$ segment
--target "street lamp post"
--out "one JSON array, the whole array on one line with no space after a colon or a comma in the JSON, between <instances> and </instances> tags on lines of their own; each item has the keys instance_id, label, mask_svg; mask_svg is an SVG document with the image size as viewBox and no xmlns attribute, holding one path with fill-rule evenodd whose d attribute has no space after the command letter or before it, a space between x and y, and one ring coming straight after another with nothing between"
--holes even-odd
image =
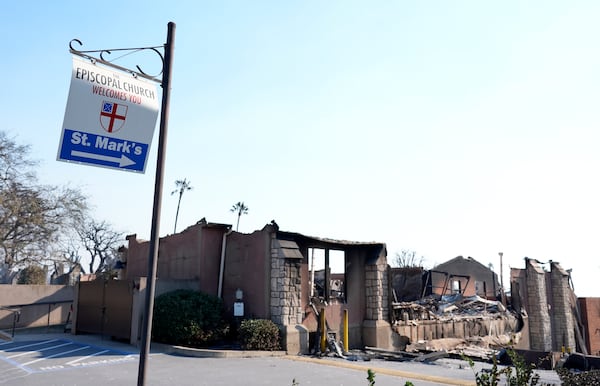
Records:
<instances>
[{"instance_id":1,"label":"street lamp post","mask_svg":"<svg viewBox=\"0 0 600 386\"><path fill-rule=\"evenodd\" d=\"M499 252L500 262L500 277L501 301L503 305L506 305L505 291L503 281L503 252Z\"/></svg>"},{"instance_id":2,"label":"street lamp post","mask_svg":"<svg viewBox=\"0 0 600 386\"><path fill-rule=\"evenodd\" d=\"M504 291L503 278L503 252L499 252L500 262L500 286L502 291Z\"/></svg>"}]
</instances>

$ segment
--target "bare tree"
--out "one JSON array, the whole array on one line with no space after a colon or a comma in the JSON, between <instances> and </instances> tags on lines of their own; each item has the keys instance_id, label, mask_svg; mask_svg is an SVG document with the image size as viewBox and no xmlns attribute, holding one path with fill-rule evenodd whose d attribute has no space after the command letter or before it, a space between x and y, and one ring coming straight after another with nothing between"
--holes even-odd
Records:
<instances>
[{"instance_id":1,"label":"bare tree","mask_svg":"<svg viewBox=\"0 0 600 386\"><path fill-rule=\"evenodd\" d=\"M233 205L230 211L234 213L237 213L237 220L236 231L238 231L240 218L242 214L247 214L249 209L247 206L245 206L244 202L237 202L237 203Z\"/></svg>"},{"instance_id":2,"label":"bare tree","mask_svg":"<svg viewBox=\"0 0 600 386\"><path fill-rule=\"evenodd\" d=\"M49 251L55 244L61 233L75 221L81 218L87 209L87 200L79 190L66 187L39 185L34 170L36 163L29 159L29 147L18 144L4 133L0 131L0 254L3 282L10 281L18 269L30 265L41 264L48 260Z\"/></svg>"},{"instance_id":3,"label":"bare tree","mask_svg":"<svg viewBox=\"0 0 600 386\"><path fill-rule=\"evenodd\" d=\"M191 182L184 178L183 180L177 180L176 179L175 184L177 188L171 192L171 195L177 193L179 194L176 215L175 219L174 232L172 233L176 233L176 229L181 200L184 192L193 189L191 185L190 186Z\"/></svg>"},{"instance_id":4,"label":"bare tree","mask_svg":"<svg viewBox=\"0 0 600 386\"><path fill-rule=\"evenodd\" d=\"M416 251L403 250L399 253L396 253L393 262L394 266L401 268L423 267L424 257L422 256L418 258L416 252Z\"/></svg>"},{"instance_id":5,"label":"bare tree","mask_svg":"<svg viewBox=\"0 0 600 386\"><path fill-rule=\"evenodd\" d=\"M85 221L82 227L77 230L82 246L88 254L90 259L89 264L89 272L98 274L102 272L112 270L108 263L115 260L118 255L118 249L122 241L123 237L122 233L115 231L110 224L104 221L99 221L92 219Z\"/></svg>"},{"instance_id":6,"label":"bare tree","mask_svg":"<svg viewBox=\"0 0 600 386\"><path fill-rule=\"evenodd\" d=\"M17 179L22 179L29 180L33 178L32 168L37 163L29 158L30 146L17 144L14 138L9 138L5 132L0 131L0 184L3 184L9 181L13 181Z\"/></svg>"},{"instance_id":7,"label":"bare tree","mask_svg":"<svg viewBox=\"0 0 600 386\"><path fill-rule=\"evenodd\" d=\"M77 232L73 232L73 234L68 234L64 239L59 241L51 253L51 261L55 272L70 274L74 272L77 268L82 272L86 272L82 264L82 257L80 251L80 245L77 240L79 238Z\"/></svg>"}]
</instances>

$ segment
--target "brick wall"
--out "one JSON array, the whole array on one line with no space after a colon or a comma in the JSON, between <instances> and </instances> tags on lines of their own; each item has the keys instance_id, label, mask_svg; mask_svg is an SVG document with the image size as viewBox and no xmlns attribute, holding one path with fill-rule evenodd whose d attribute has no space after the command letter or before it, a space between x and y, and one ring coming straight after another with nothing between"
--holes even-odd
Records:
<instances>
[{"instance_id":1,"label":"brick wall","mask_svg":"<svg viewBox=\"0 0 600 386\"><path fill-rule=\"evenodd\" d=\"M586 343L589 354L593 355L600 356L600 298L579 298L578 300L580 305L583 324L586 328L585 336L586 338Z\"/></svg>"}]
</instances>

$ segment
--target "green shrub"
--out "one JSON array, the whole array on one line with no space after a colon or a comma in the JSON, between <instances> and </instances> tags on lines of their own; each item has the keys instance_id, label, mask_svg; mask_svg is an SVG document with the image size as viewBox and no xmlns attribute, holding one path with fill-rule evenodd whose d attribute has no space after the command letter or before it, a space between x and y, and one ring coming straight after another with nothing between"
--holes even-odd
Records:
<instances>
[{"instance_id":1,"label":"green shrub","mask_svg":"<svg viewBox=\"0 0 600 386\"><path fill-rule=\"evenodd\" d=\"M508 385L515 385L519 386L524 385L529 385L534 386L538 384L540 379L539 374L534 373L535 366L526 362L524 358L512 349L508 349L507 352L512 362L512 366L506 368L506 378ZM514 367L514 376L512 370Z\"/></svg>"},{"instance_id":2,"label":"green shrub","mask_svg":"<svg viewBox=\"0 0 600 386\"><path fill-rule=\"evenodd\" d=\"M241 322L238 332L241 345L243 349L252 350L274 351L281 349L280 340L280 333L279 329L272 321L263 319L248 319Z\"/></svg>"},{"instance_id":3,"label":"green shrub","mask_svg":"<svg viewBox=\"0 0 600 386\"><path fill-rule=\"evenodd\" d=\"M600 370L596 370L581 372L572 372L568 369L564 368L560 368L556 370L560 378L562 386L577 386L582 385L591 386L600 385Z\"/></svg>"},{"instance_id":4,"label":"green shrub","mask_svg":"<svg viewBox=\"0 0 600 386\"><path fill-rule=\"evenodd\" d=\"M177 290L162 295L156 298L155 302L153 320L153 339L157 342L194 347L206 347L223 339L229 330L229 325L223 320L223 305L220 298L190 290Z\"/></svg>"},{"instance_id":5,"label":"green shrub","mask_svg":"<svg viewBox=\"0 0 600 386\"><path fill-rule=\"evenodd\" d=\"M487 370L475 371L475 365L473 360L465 355L461 355L463 359L467 361L475 374L477 386L496 386L502 384L506 384L512 386L534 386L538 384L540 379L539 374L534 373L534 366L525 362L524 358L511 348L507 348L507 353L512 361L512 366L508 366L502 369L498 365L498 361L495 355L492 358L492 368ZM503 376L505 378L503 383L502 381Z\"/></svg>"},{"instance_id":6,"label":"green shrub","mask_svg":"<svg viewBox=\"0 0 600 386\"><path fill-rule=\"evenodd\" d=\"M367 371L367 379L369 383L367 384L370 386L374 386L375 384L375 373L373 370L369 369Z\"/></svg>"}]
</instances>

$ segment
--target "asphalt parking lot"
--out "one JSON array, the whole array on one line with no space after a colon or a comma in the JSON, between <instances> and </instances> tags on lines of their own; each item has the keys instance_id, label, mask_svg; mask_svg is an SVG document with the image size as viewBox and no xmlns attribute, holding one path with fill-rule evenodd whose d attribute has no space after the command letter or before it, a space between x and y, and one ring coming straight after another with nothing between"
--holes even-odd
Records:
<instances>
[{"instance_id":1,"label":"asphalt parking lot","mask_svg":"<svg viewBox=\"0 0 600 386\"><path fill-rule=\"evenodd\" d=\"M298 385L367 385L367 369L375 371L376 386L403 385L409 380L416 386L457 385L475 385L473 371L460 361L445 360L432 364L382 361L378 360L352 362L340 359L303 356L267 356L261 355L231 356L221 352L220 355L199 357L183 355L169 346L153 345L146 367L145 385ZM112 384L123 385L136 385L138 381L139 349L130 345L97 336L54 333L50 334L18 334L12 341L0 342L0 385L83 385L87 386ZM555 380L551 372L543 378L549 382Z\"/></svg>"},{"instance_id":2,"label":"asphalt parking lot","mask_svg":"<svg viewBox=\"0 0 600 386\"><path fill-rule=\"evenodd\" d=\"M129 361L137 361L138 356L133 353L119 351L114 349L99 347L89 344L76 342L71 340L51 338L49 339L34 339L23 341L16 341L0 343L0 356L2 368L16 367L17 369L27 373L47 372L80 367L105 365Z\"/></svg>"},{"instance_id":3,"label":"asphalt parking lot","mask_svg":"<svg viewBox=\"0 0 600 386\"><path fill-rule=\"evenodd\" d=\"M12 341L0 343L0 384L13 385L104 385L108 383L122 385L135 385L138 381L139 351L133 346L96 336L52 333L17 335ZM153 345L147 364L145 385L299 385L367 385L367 369L373 367L360 363L290 356L274 357L255 356L247 357L233 357L223 353L218 357L193 357L174 353L168 346ZM376 371L377 385L398 385L401 379L407 379L404 373L385 373L383 368ZM420 379L415 385L441 385L445 384ZM471 384L467 382L457 381L449 384Z\"/></svg>"}]
</instances>

